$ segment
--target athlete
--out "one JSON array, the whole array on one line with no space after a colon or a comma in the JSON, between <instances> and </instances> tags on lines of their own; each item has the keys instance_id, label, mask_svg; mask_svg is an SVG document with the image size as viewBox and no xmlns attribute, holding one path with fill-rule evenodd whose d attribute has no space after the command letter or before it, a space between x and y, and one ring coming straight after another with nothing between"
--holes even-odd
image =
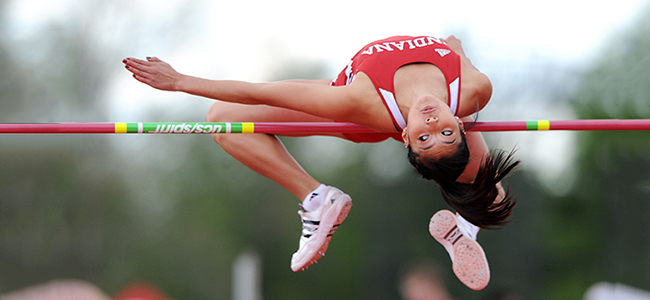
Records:
<instances>
[{"instance_id":1,"label":"athlete","mask_svg":"<svg viewBox=\"0 0 650 300\"><path fill-rule=\"evenodd\" d=\"M452 259L454 272L463 283L475 290L483 289L490 280L489 267L484 252L475 239L479 228L494 228L505 224L516 201L504 191L500 182L519 162L512 162L512 153L499 152L491 155L481 135L475 132L465 132L465 124L471 127L471 115L482 109L490 100L492 89L491 81L474 66L464 53L460 40L453 36L443 39L427 36L396 36L370 43L361 49L334 80L296 80L266 83L206 79L180 74L164 61L154 57L145 59L128 58L122 61L136 80L161 90L177 91L218 100L209 108L207 122L352 122L375 130L383 134L326 134L355 142L378 142L392 138L404 143L411 163L424 178L436 181L440 186L444 200L458 212L454 215L448 209L437 212L432 218L429 227L431 235L444 246ZM267 134L225 135L216 134L212 137L226 152L251 169L281 185L302 201L300 212L303 227L298 250L292 255L291 268L298 272L317 261L326 251L332 235L347 215L351 207L351 198L337 188L325 185L313 178L296 162L276 136Z\"/></svg>"}]
</instances>

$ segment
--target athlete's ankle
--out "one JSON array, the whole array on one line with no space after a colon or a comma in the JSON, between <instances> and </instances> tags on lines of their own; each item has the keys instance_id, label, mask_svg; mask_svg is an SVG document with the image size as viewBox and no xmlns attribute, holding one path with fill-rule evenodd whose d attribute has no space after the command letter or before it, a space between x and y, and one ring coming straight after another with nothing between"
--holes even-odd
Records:
<instances>
[{"instance_id":1,"label":"athlete's ankle","mask_svg":"<svg viewBox=\"0 0 650 300\"><path fill-rule=\"evenodd\" d=\"M477 226L471 223L465 219L459 214L457 213L456 215L457 217L459 228L463 234L474 240L476 240L477 235L480 228Z\"/></svg>"},{"instance_id":2,"label":"athlete's ankle","mask_svg":"<svg viewBox=\"0 0 650 300\"><path fill-rule=\"evenodd\" d=\"M326 187L323 183L320 186L306 196L302 203L303 208L308 211L312 211L317 209L321 206L323 197L323 192Z\"/></svg>"}]
</instances>

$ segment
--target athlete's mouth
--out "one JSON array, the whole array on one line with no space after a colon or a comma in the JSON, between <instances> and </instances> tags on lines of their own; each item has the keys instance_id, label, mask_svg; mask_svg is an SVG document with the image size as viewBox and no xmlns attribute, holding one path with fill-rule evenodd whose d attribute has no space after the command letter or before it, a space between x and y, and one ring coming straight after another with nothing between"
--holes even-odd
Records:
<instances>
[{"instance_id":1,"label":"athlete's mouth","mask_svg":"<svg viewBox=\"0 0 650 300\"><path fill-rule=\"evenodd\" d=\"M421 113L430 113L436 110L437 108L438 107L428 105L421 109Z\"/></svg>"}]
</instances>

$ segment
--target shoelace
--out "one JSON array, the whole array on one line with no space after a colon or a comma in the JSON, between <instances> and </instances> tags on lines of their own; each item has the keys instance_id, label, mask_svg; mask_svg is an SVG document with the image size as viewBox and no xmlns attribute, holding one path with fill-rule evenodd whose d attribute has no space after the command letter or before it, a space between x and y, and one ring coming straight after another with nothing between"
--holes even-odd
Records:
<instances>
[{"instance_id":1,"label":"shoelace","mask_svg":"<svg viewBox=\"0 0 650 300\"><path fill-rule=\"evenodd\" d=\"M306 220L303 219L303 227L302 225L303 233L303 237L307 238L311 237L311 236L314 232L318 230L318 226L317 228L319 222L317 222Z\"/></svg>"},{"instance_id":2,"label":"shoelace","mask_svg":"<svg viewBox=\"0 0 650 300\"><path fill-rule=\"evenodd\" d=\"M316 231L317 231L320 224L320 221L314 221L305 219L302 215L303 214L300 214L302 223L302 236L306 238L309 238ZM302 212L307 212L302 205L299 205Z\"/></svg>"}]
</instances>

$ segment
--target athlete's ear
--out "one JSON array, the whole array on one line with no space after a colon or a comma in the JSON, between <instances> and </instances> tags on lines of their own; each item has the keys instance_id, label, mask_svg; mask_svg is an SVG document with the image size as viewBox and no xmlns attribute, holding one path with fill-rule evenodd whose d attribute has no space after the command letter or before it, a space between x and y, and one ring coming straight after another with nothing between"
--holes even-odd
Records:
<instances>
[{"instance_id":1,"label":"athlete's ear","mask_svg":"<svg viewBox=\"0 0 650 300\"><path fill-rule=\"evenodd\" d=\"M402 132L402 138L405 145L405 148L408 148L409 146L409 144L407 132L407 128L404 128Z\"/></svg>"},{"instance_id":2,"label":"athlete's ear","mask_svg":"<svg viewBox=\"0 0 650 300\"><path fill-rule=\"evenodd\" d=\"M457 116L455 117L458 123L461 130L465 135L466 133L466 132L464 128L464 124L462 120L458 117Z\"/></svg>"}]
</instances>

